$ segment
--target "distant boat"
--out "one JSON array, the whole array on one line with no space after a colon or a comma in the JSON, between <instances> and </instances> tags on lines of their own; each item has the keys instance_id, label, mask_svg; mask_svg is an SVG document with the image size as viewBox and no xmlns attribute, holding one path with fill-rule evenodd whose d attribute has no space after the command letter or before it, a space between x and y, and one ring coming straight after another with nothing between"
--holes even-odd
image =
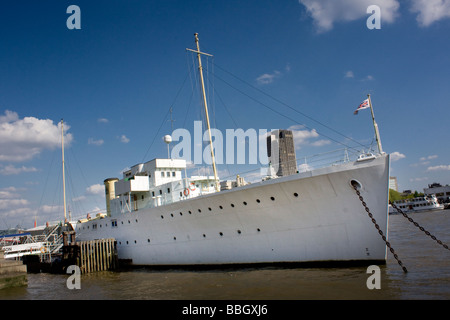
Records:
<instances>
[{"instance_id":1,"label":"distant boat","mask_svg":"<svg viewBox=\"0 0 450 320\"><path fill-rule=\"evenodd\" d=\"M389 155L383 152L379 144L379 154L365 154L355 160L262 181L225 190L218 190L219 181L214 167L214 176L198 177L183 177L186 167L186 161L182 159L156 159L136 165L124 172L122 178L105 179L107 216L78 222L76 230L77 241L113 238L117 241L118 258L132 265L169 266L251 265L281 263L385 263L387 251L379 231L388 236L388 207ZM355 188L359 190L379 227L378 231L369 217L356 193ZM200 64L200 51L196 34L197 52Z\"/></svg>"},{"instance_id":2,"label":"distant boat","mask_svg":"<svg viewBox=\"0 0 450 320\"><path fill-rule=\"evenodd\" d=\"M444 205L439 203L436 195L432 194L433 195L427 195L422 197L418 197L410 199L400 200L394 201L394 204L405 213L412 212L424 211L437 210L442 210L446 207ZM389 213L394 214L399 213L389 204Z\"/></svg>"}]
</instances>

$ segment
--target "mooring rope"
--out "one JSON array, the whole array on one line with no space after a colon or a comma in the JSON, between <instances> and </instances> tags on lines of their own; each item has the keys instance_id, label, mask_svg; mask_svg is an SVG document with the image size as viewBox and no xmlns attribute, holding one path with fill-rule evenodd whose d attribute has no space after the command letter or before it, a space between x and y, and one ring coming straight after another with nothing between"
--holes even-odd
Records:
<instances>
[{"instance_id":1,"label":"mooring rope","mask_svg":"<svg viewBox=\"0 0 450 320\"><path fill-rule=\"evenodd\" d=\"M387 240L386 237L374 218L367 205L360 193L356 185L353 186L353 187L367 213L378 232L381 236L386 245L390 250L396 260L401 267L405 274L408 272L406 268L398 257L391 245Z\"/></svg>"},{"instance_id":2,"label":"mooring rope","mask_svg":"<svg viewBox=\"0 0 450 320\"><path fill-rule=\"evenodd\" d=\"M389 202L393 208L403 215L406 218L418 228L422 231L427 235L429 236L439 244L443 246L445 249L449 250L449 249L448 245L444 244L441 240L438 239L428 231L426 230L410 217L394 204L390 201Z\"/></svg>"}]
</instances>

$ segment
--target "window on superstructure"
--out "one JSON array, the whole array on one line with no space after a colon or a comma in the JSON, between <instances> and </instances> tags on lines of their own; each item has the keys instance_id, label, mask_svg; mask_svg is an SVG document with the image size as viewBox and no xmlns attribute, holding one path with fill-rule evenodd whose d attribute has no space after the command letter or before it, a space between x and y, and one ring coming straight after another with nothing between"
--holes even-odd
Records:
<instances>
[{"instance_id":1,"label":"window on superstructure","mask_svg":"<svg viewBox=\"0 0 450 320\"><path fill-rule=\"evenodd\" d=\"M170 193L170 188L167 188L167 193Z\"/></svg>"},{"instance_id":2,"label":"window on superstructure","mask_svg":"<svg viewBox=\"0 0 450 320\"><path fill-rule=\"evenodd\" d=\"M165 175L165 173L163 172L161 172L161 177L164 177Z\"/></svg>"},{"instance_id":3,"label":"window on superstructure","mask_svg":"<svg viewBox=\"0 0 450 320\"><path fill-rule=\"evenodd\" d=\"M167 177L170 177L170 172L167 172Z\"/></svg>"},{"instance_id":4,"label":"window on superstructure","mask_svg":"<svg viewBox=\"0 0 450 320\"><path fill-rule=\"evenodd\" d=\"M175 177L176 176L176 172L172 172L172 177Z\"/></svg>"},{"instance_id":5,"label":"window on superstructure","mask_svg":"<svg viewBox=\"0 0 450 320\"><path fill-rule=\"evenodd\" d=\"M162 190L159 190L160 195L162 195Z\"/></svg>"},{"instance_id":6,"label":"window on superstructure","mask_svg":"<svg viewBox=\"0 0 450 320\"><path fill-rule=\"evenodd\" d=\"M155 195L155 193L156 192L152 191L152 197L156 196Z\"/></svg>"}]
</instances>

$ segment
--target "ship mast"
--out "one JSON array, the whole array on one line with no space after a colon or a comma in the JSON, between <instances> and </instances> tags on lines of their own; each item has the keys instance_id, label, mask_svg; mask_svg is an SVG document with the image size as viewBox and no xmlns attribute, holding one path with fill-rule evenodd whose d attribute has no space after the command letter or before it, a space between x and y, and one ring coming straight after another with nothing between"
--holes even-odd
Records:
<instances>
[{"instance_id":1,"label":"ship mast","mask_svg":"<svg viewBox=\"0 0 450 320\"><path fill-rule=\"evenodd\" d=\"M383 152L381 144L381 141L378 127L376 122L375 119L374 113L370 96L370 94L366 95L368 96L369 105L371 110L371 114L373 122L373 124L375 132L375 136L377 143L379 153L382 154Z\"/></svg>"},{"instance_id":2,"label":"ship mast","mask_svg":"<svg viewBox=\"0 0 450 320\"><path fill-rule=\"evenodd\" d=\"M191 51L197 53L198 60L199 66L200 79L202 90L203 102L205 110L207 126L208 130L210 144L212 164L213 168L215 183L215 189L217 192L220 191L219 188L217 173L215 161L214 151L211 133L209 117L208 112L207 102L203 74L203 69L201 59L202 54L209 56L213 56L206 53L201 52L199 44L198 33L195 33L195 40L197 48L197 51L189 49L185 50Z\"/></svg>"},{"instance_id":3,"label":"ship mast","mask_svg":"<svg viewBox=\"0 0 450 320\"><path fill-rule=\"evenodd\" d=\"M64 149L64 136L63 123L63 119L61 119L61 128L62 154L62 168L63 186L63 196L64 214L64 223L66 220L66 197L65 178L65 168Z\"/></svg>"}]
</instances>

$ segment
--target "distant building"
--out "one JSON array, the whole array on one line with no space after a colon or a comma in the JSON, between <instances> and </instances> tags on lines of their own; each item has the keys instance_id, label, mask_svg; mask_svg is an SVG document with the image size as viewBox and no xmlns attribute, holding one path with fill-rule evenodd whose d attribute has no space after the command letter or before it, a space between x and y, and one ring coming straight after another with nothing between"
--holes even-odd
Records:
<instances>
[{"instance_id":1,"label":"distant building","mask_svg":"<svg viewBox=\"0 0 450 320\"><path fill-rule=\"evenodd\" d=\"M424 194L427 195L435 194L437 198L440 203L448 202L448 201L450 197L450 185L448 185L442 186L441 184L437 183L433 183L428 185L428 188L424 188Z\"/></svg>"},{"instance_id":2,"label":"distant building","mask_svg":"<svg viewBox=\"0 0 450 320\"><path fill-rule=\"evenodd\" d=\"M267 147L268 157L270 162L274 168L278 168L276 174L278 177L291 175L297 173L296 157L292 131L288 130L275 130L270 132L267 138ZM271 148L277 146L278 144L278 158L277 153Z\"/></svg>"},{"instance_id":3,"label":"distant building","mask_svg":"<svg viewBox=\"0 0 450 320\"><path fill-rule=\"evenodd\" d=\"M389 179L389 189L392 189L398 192L398 185L397 178L395 177L390 176Z\"/></svg>"},{"instance_id":4,"label":"distant building","mask_svg":"<svg viewBox=\"0 0 450 320\"><path fill-rule=\"evenodd\" d=\"M235 181L231 180L225 180L220 182L221 191L222 190L230 190L230 189L242 186L249 184L250 183L246 182L244 178L237 175L236 179Z\"/></svg>"}]
</instances>

